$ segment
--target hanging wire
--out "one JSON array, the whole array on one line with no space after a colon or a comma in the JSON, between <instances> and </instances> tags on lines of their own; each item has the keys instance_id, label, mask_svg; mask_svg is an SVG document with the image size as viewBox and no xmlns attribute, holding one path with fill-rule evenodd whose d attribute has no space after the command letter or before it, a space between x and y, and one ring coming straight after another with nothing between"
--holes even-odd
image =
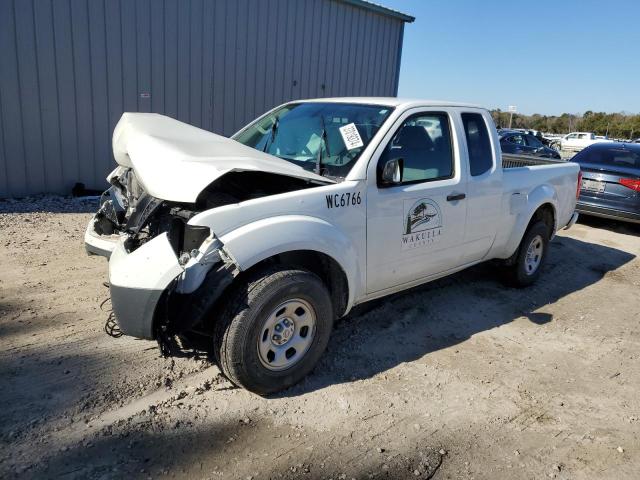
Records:
<instances>
[{"instance_id":1,"label":"hanging wire","mask_svg":"<svg viewBox=\"0 0 640 480\"><path fill-rule=\"evenodd\" d=\"M109 296L100 304L100 309L103 311L108 311L108 313L107 319L104 326L104 331L110 336L114 338L120 338L123 334L120 328L115 315L112 308L108 307L108 309L104 306L111 300ZM108 287L106 281L104 285Z\"/></svg>"}]
</instances>

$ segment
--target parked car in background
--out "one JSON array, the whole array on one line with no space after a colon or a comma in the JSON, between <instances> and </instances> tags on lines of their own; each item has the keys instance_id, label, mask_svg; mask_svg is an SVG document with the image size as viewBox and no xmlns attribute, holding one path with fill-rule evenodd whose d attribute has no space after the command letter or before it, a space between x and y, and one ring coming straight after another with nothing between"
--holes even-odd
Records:
<instances>
[{"instance_id":1,"label":"parked car in background","mask_svg":"<svg viewBox=\"0 0 640 480\"><path fill-rule=\"evenodd\" d=\"M594 133L588 132L573 132L566 135L560 139L560 149L568 151L579 151L595 143L611 143L613 142L605 137L598 138Z\"/></svg>"},{"instance_id":2,"label":"parked car in background","mask_svg":"<svg viewBox=\"0 0 640 480\"><path fill-rule=\"evenodd\" d=\"M513 130L499 130L500 145L503 153L520 154L532 155L539 157L560 159L561 157L558 151L552 148L546 146L534 135L528 134Z\"/></svg>"},{"instance_id":3,"label":"parked car in background","mask_svg":"<svg viewBox=\"0 0 640 480\"><path fill-rule=\"evenodd\" d=\"M509 130L516 131L522 133L528 134L538 137L542 134L539 131L531 129L515 128L511 128L513 129L506 129L504 130Z\"/></svg>"},{"instance_id":4,"label":"parked car in background","mask_svg":"<svg viewBox=\"0 0 640 480\"><path fill-rule=\"evenodd\" d=\"M574 156L571 161L579 164L582 172L582 180L580 194L576 209L583 214L640 223L640 144L598 143L586 148Z\"/></svg>"},{"instance_id":5,"label":"parked car in background","mask_svg":"<svg viewBox=\"0 0 640 480\"><path fill-rule=\"evenodd\" d=\"M559 143L562 137L562 135L558 134L548 133L544 133L543 135L542 133L542 138L540 139L545 145L555 149L555 150L559 150L560 146Z\"/></svg>"},{"instance_id":6,"label":"parked car in background","mask_svg":"<svg viewBox=\"0 0 640 480\"><path fill-rule=\"evenodd\" d=\"M554 148L552 144L552 140L549 139L547 135L543 135L542 131L530 129L512 128L514 129L504 129L505 131L509 130L516 131L533 136L543 143L546 147L547 146ZM558 139L561 137L559 134Z\"/></svg>"}]
</instances>

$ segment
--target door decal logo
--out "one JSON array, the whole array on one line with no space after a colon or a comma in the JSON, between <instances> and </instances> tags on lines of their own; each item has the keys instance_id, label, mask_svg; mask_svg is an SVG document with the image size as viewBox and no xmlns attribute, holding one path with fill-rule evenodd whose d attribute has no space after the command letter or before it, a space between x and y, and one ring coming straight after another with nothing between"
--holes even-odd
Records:
<instances>
[{"instance_id":1,"label":"door decal logo","mask_svg":"<svg viewBox=\"0 0 640 480\"><path fill-rule=\"evenodd\" d=\"M424 246L438 241L442 231L442 217L440 208L437 203L430 199L423 198L418 200L404 200L403 233L401 240L401 246L403 250Z\"/></svg>"}]
</instances>

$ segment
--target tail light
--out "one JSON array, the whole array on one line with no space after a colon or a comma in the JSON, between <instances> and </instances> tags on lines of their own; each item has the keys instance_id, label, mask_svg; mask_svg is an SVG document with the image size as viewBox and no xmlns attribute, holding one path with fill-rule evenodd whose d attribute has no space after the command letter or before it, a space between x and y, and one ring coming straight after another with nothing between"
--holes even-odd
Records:
<instances>
[{"instance_id":1,"label":"tail light","mask_svg":"<svg viewBox=\"0 0 640 480\"><path fill-rule=\"evenodd\" d=\"M639 179L620 178L619 183L624 186L636 191L640 192L640 179Z\"/></svg>"},{"instance_id":2,"label":"tail light","mask_svg":"<svg viewBox=\"0 0 640 480\"><path fill-rule=\"evenodd\" d=\"M579 199L582 182L582 173L583 172L579 171L577 182L576 193L576 199Z\"/></svg>"}]
</instances>

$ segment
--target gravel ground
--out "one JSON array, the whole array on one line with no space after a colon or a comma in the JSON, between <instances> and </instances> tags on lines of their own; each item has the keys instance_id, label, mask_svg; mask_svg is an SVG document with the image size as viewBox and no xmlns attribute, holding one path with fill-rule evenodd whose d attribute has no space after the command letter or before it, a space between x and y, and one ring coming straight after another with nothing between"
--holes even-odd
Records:
<instances>
[{"instance_id":1,"label":"gravel ground","mask_svg":"<svg viewBox=\"0 0 640 480\"><path fill-rule=\"evenodd\" d=\"M587 219L557 237L539 284L521 291L502 287L489 263L364 307L338 323L320 366L301 384L268 400L232 387L204 355L161 359L154 342L108 336L102 331L106 315L99 306L107 297L105 259L85 255L81 236L96 202L47 197L0 203L0 412L0 478L241 478L310 479L393 478L637 478L640 467L640 297L640 227Z\"/></svg>"},{"instance_id":2,"label":"gravel ground","mask_svg":"<svg viewBox=\"0 0 640 480\"><path fill-rule=\"evenodd\" d=\"M559 150L562 160L569 161L570 161L572 157L576 155L576 152L563 150Z\"/></svg>"}]
</instances>

